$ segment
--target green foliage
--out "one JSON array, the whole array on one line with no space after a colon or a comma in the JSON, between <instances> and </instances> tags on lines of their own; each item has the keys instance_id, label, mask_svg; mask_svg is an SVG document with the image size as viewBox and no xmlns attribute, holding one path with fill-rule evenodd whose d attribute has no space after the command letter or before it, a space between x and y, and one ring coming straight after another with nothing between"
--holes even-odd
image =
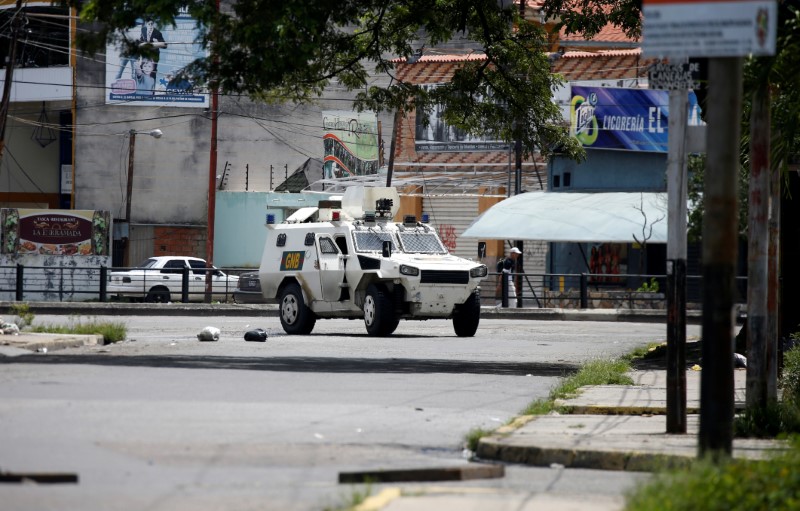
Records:
<instances>
[{"instance_id":1,"label":"green foliage","mask_svg":"<svg viewBox=\"0 0 800 511\"><path fill-rule=\"evenodd\" d=\"M659 290L659 284L654 277L650 279L649 283L647 282L642 283L636 292L648 292L657 293Z\"/></svg>"},{"instance_id":2,"label":"green foliage","mask_svg":"<svg viewBox=\"0 0 800 511\"><path fill-rule=\"evenodd\" d=\"M784 352L783 361L783 368L780 382L780 386L782 390L782 397L784 401L792 401L800 404L800 346L794 346ZM800 334L794 332L790 337L794 340L800 340Z\"/></svg>"},{"instance_id":3,"label":"green foliage","mask_svg":"<svg viewBox=\"0 0 800 511\"><path fill-rule=\"evenodd\" d=\"M777 437L787 434L800 433L800 346L796 346L784 352L784 365L779 384L782 391L781 401L767 404L766 409L747 409L734 420L734 434L738 437Z\"/></svg>"},{"instance_id":4,"label":"green foliage","mask_svg":"<svg viewBox=\"0 0 800 511\"><path fill-rule=\"evenodd\" d=\"M591 385L632 385L634 381L626 374L630 369L630 359L620 359L618 360L597 360L591 361L582 366L576 373L564 379L558 386L551 390L548 399L534 401L524 410L523 415L542 415L547 414L557 409L555 400L566 399L575 396L581 387Z\"/></svg>"},{"instance_id":5,"label":"green foliage","mask_svg":"<svg viewBox=\"0 0 800 511\"><path fill-rule=\"evenodd\" d=\"M362 486L352 486L348 495L343 496L342 499L343 503L332 507L328 506L324 507L322 511L343 511L352 510L362 504L365 500L371 496L372 492L372 483L368 483Z\"/></svg>"},{"instance_id":6,"label":"green foliage","mask_svg":"<svg viewBox=\"0 0 800 511\"><path fill-rule=\"evenodd\" d=\"M690 155L688 164L689 178L687 187L689 204L688 221L688 241L693 242L701 242L702 234L704 207L704 176L706 161L706 155ZM748 228L749 170L746 156L739 168L738 179L738 231L741 236L745 236Z\"/></svg>"},{"instance_id":7,"label":"green foliage","mask_svg":"<svg viewBox=\"0 0 800 511\"><path fill-rule=\"evenodd\" d=\"M480 428L472 428L467 434L465 440L465 444L466 448L473 452L477 450L478 443L481 438L490 434L491 434L491 430Z\"/></svg>"},{"instance_id":8,"label":"green foliage","mask_svg":"<svg viewBox=\"0 0 800 511\"><path fill-rule=\"evenodd\" d=\"M641 14L642 0L584 0L578 8L573 0L545 0L542 4L542 9L548 17L561 19L559 25L564 27L569 34L583 34L588 39L594 37L608 22L620 28L630 37L634 39L639 39L641 32Z\"/></svg>"},{"instance_id":9,"label":"green foliage","mask_svg":"<svg viewBox=\"0 0 800 511\"><path fill-rule=\"evenodd\" d=\"M77 46L88 53L104 52L107 43L120 43L129 55L138 56L154 51L126 38L127 31L143 13L157 17L161 26L171 25L182 10L198 21L200 43L210 54L188 64L182 73L198 83L216 86L224 93L244 94L266 102L288 101L308 102L318 98L330 83L357 92L354 105L358 110L393 111L429 111L441 104L447 122L474 134L493 134L505 141L521 139L526 154L536 150L547 154L555 150L579 160L586 155L575 138L569 136L558 107L552 100L552 90L562 79L551 73L548 38L538 24L522 21L516 8L503 11L496 0L317 0L310 2L289 2L282 0L231 0L218 13L212 1L160 0L66 0L78 9L81 21L91 24L91 29L78 31ZM475 43L471 46L486 55L486 60L470 62L458 69L450 82L428 90L398 79L394 57L409 58L423 46L432 47L466 36ZM374 74L387 74L391 79L387 86L378 86L370 77Z\"/></svg>"},{"instance_id":10,"label":"green foliage","mask_svg":"<svg viewBox=\"0 0 800 511\"><path fill-rule=\"evenodd\" d=\"M10 305L10 313L17 316L15 324L21 329L33 322L35 315L30 309L30 304L17 302Z\"/></svg>"},{"instance_id":11,"label":"green foliage","mask_svg":"<svg viewBox=\"0 0 800 511\"><path fill-rule=\"evenodd\" d=\"M652 482L636 489L627 497L625 511L650 511L654 510L693 511L697 510L712 511L748 511L755 510L788 511L800 508L800 444L797 439L793 439L791 448L785 453L765 461L732 460L716 463L706 460L697 461L690 468L662 473Z\"/></svg>"},{"instance_id":12,"label":"green foliage","mask_svg":"<svg viewBox=\"0 0 800 511\"><path fill-rule=\"evenodd\" d=\"M124 340L127 334L127 329L124 323L92 320L88 322L83 322L80 320L72 320L69 325L59 325L47 324L34 326L31 330L38 333L56 333L67 334L90 335L102 335L106 343L118 342Z\"/></svg>"}]
</instances>

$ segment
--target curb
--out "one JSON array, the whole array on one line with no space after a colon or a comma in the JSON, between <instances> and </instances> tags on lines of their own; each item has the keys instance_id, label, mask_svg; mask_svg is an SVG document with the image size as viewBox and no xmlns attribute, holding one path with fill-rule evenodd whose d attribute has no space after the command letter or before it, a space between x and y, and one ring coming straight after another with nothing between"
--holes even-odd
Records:
<instances>
[{"instance_id":1,"label":"curb","mask_svg":"<svg viewBox=\"0 0 800 511\"><path fill-rule=\"evenodd\" d=\"M105 338L101 335L84 335L62 334L32 333L25 333L17 335L8 335L0 336L0 344L32 351L42 351L45 349L53 351L69 348L91 345L105 345Z\"/></svg>"},{"instance_id":2,"label":"curb","mask_svg":"<svg viewBox=\"0 0 800 511\"><path fill-rule=\"evenodd\" d=\"M277 317L279 313L277 304L189 303L174 302L163 304L116 302L30 302L0 301L0 309L9 310L20 303L26 303L31 313L46 315L64 315L77 314L90 316L95 315L142 315L157 316L174 315L197 316L254 316ZM645 323L667 323L667 310L639 309L574 309L498 308L490 306L481 306L481 317L485 319L500 319L558 321L636 322ZM688 310L686 318L687 324L700 324L702 319L702 311Z\"/></svg>"}]
</instances>

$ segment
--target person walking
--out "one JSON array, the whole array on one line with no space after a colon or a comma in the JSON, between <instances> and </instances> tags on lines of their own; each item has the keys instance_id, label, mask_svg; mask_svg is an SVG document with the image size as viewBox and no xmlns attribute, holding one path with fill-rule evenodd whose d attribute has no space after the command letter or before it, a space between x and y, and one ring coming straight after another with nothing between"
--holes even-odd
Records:
<instances>
[{"instance_id":1,"label":"person walking","mask_svg":"<svg viewBox=\"0 0 800 511\"><path fill-rule=\"evenodd\" d=\"M496 294L500 299L497 303L497 307L502 306L502 279L506 278L508 282L508 295L509 301L516 300L518 293L513 273L516 271L517 261L522 252L519 248L513 247L509 252L509 257L503 259L498 262L498 269L499 276L496 290Z\"/></svg>"}]
</instances>

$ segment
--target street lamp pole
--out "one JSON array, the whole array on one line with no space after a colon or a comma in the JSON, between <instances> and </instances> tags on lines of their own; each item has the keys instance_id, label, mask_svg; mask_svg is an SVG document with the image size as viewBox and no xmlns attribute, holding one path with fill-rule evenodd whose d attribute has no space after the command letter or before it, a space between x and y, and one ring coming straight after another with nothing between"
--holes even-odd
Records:
<instances>
[{"instance_id":1,"label":"street lamp pole","mask_svg":"<svg viewBox=\"0 0 800 511\"><path fill-rule=\"evenodd\" d=\"M125 246L123 266L130 266L130 253L131 217L132 199L135 149L136 133L141 133L149 135L157 139L161 137L163 133L160 129L156 129L145 132L141 132L131 129L129 132L129 151L126 196L126 210L125 221L128 225L128 236Z\"/></svg>"}]
</instances>

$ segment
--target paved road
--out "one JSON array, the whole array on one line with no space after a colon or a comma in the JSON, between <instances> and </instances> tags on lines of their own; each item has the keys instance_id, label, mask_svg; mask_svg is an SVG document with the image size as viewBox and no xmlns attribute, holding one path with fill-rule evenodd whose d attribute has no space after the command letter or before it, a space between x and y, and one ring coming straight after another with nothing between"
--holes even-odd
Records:
<instances>
[{"instance_id":1,"label":"paved road","mask_svg":"<svg viewBox=\"0 0 800 511\"><path fill-rule=\"evenodd\" d=\"M461 465L464 434L474 427L495 428L517 414L533 399L545 397L559 377L590 358L617 356L637 346L664 338L664 327L656 324L578 323L484 320L475 339L456 338L448 321L402 322L395 336L385 340L366 337L362 321L319 321L312 336L285 336L274 317L114 317L129 327L129 340L115 345L65 350L53 353L0 357L0 468L9 472L74 472L81 479L77 485L0 485L0 498L12 509L262 509L303 510L333 508L345 503L354 490L336 482L339 471ZM644 475L510 466L504 479L460 484L514 491L618 496ZM222 329L219 343L199 343L195 335L207 324ZM271 334L267 343L247 343L242 337L246 329L264 327ZM61 324L76 319L65 316L38 316L36 322Z\"/></svg>"}]
</instances>

